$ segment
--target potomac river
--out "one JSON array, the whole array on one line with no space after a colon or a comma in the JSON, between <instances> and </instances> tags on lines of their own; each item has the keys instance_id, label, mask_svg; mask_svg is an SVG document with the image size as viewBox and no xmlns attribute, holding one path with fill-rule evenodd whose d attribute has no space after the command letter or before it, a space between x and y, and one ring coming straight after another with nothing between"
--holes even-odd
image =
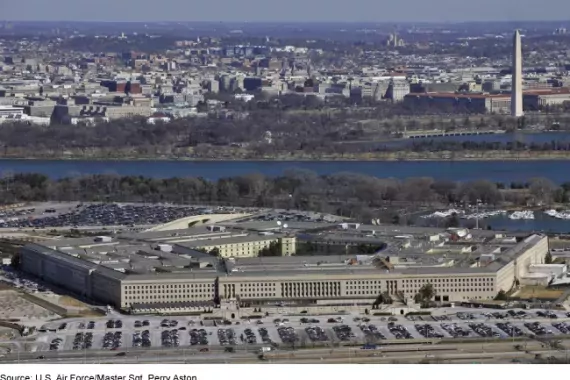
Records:
<instances>
[{"instance_id":1,"label":"potomac river","mask_svg":"<svg viewBox=\"0 0 570 380\"><path fill-rule=\"evenodd\" d=\"M345 172L350 172L383 178L432 177L436 179L463 181L482 179L505 183L526 181L534 177L545 177L557 183L570 182L570 160L502 161L399 161L389 162L367 161L309 161L305 162L283 161L173 161L161 160L117 161L49 160L8 160L0 160L0 171L1 175L23 172L44 174L52 178L59 178L84 174L101 174L138 175L160 178L175 177L201 177L212 180L226 177L257 173L272 177L281 175L290 169L304 169L323 175Z\"/></svg>"}]
</instances>

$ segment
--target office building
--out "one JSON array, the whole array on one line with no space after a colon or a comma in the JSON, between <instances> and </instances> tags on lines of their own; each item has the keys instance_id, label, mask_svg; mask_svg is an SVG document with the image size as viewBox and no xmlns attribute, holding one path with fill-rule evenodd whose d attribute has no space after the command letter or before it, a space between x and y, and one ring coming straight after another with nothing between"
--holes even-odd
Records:
<instances>
[{"instance_id":1,"label":"office building","mask_svg":"<svg viewBox=\"0 0 570 380\"><path fill-rule=\"evenodd\" d=\"M168 307L183 308L189 305L215 307L231 305L266 307L280 303L309 307L340 305L372 305L380 294L388 294L395 299L405 302L413 298L424 284L432 284L436 292L434 301L453 302L493 300L499 291L508 291L531 275L531 267L536 264L543 264L548 248L548 237L540 235L506 235L489 231L457 231L407 227L384 231L371 237L369 229L376 226L360 226L351 230L325 223L317 224L323 230L318 234L311 234L309 226L302 226L285 234L261 223L256 225L227 224L228 228L213 228L202 226L185 230L126 234L118 238L104 237L58 240L26 245L21 250L22 270L82 296L134 313ZM359 255L357 247L372 247L373 253ZM258 256L272 247L276 256Z\"/></svg>"}]
</instances>

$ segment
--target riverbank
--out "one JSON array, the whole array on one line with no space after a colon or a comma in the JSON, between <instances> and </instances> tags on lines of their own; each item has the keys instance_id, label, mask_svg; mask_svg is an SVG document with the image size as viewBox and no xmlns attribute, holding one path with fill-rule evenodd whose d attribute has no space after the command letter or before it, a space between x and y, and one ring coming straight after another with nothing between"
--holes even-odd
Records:
<instances>
[{"instance_id":1,"label":"riverbank","mask_svg":"<svg viewBox=\"0 0 570 380\"><path fill-rule=\"evenodd\" d=\"M25 156L15 155L7 155L0 157L0 160L30 160L53 161L153 161L174 161L207 162L233 161L240 162L312 162L316 161L331 162L373 161L383 162L398 161L511 161L570 160L570 151L517 151L492 150L488 151L469 151L453 152L449 151L429 152L414 152L410 151L388 152L377 152L353 154L324 154L297 152L287 155L265 155L255 156L241 152L235 155L224 154L219 156L173 155L160 154L156 155L141 154L139 155L123 154L119 151L114 154L79 154L75 153L63 154L33 154Z\"/></svg>"}]
</instances>

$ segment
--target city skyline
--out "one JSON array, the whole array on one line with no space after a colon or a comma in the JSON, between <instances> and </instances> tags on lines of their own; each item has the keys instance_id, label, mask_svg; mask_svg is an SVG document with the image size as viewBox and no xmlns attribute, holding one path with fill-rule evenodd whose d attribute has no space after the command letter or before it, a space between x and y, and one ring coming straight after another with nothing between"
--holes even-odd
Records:
<instances>
[{"instance_id":1,"label":"city skyline","mask_svg":"<svg viewBox=\"0 0 570 380\"><path fill-rule=\"evenodd\" d=\"M120 3L109 0L101 0L96 3L90 4L68 0L54 0L47 2L40 0L26 0L15 4L0 0L0 8L3 19L7 21L115 21L134 22L169 21L178 22L187 21L256 22L260 21L277 22L289 22L293 20L300 22L440 22L489 21L559 21L560 14L570 13L570 3L560 0L547 0L539 7L529 0L519 0L514 8L512 2L505 2L499 5L491 0L482 0L478 3L460 2L453 2L449 0L435 0L428 3L417 0L409 0L397 3L386 4L369 0L355 0L350 8L341 10L334 1L315 0L309 3L298 0L292 0L276 12L274 4L257 0L248 0L238 3L227 0L217 0L201 4L192 4L178 0L164 0L159 7L149 0L139 0L135 9L127 2Z\"/></svg>"}]
</instances>

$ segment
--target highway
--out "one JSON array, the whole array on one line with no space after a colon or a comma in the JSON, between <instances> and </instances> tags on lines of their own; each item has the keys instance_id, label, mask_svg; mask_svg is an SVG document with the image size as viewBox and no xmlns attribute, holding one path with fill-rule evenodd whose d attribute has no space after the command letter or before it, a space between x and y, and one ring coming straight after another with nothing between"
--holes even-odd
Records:
<instances>
[{"instance_id":1,"label":"highway","mask_svg":"<svg viewBox=\"0 0 570 380\"><path fill-rule=\"evenodd\" d=\"M514 359L531 360L537 355L563 357L567 357L568 353L564 350L559 351L542 347L540 342L531 341L520 343L523 347L519 352L511 342L468 343L460 344L437 344L433 345L421 344L405 346L388 346L373 350L365 350L358 348L324 348L289 351L276 351L265 354L265 360L259 359L255 351L238 351L234 353L228 353L221 349L204 353L187 349L151 350L129 352L120 357L116 352L104 351L66 352L44 352L45 359L38 360L38 353L12 354L0 359L0 363L37 363L86 364L109 363L131 364L142 363L166 363L171 364L194 363L212 364L217 363L354 363L362 364L371 363L416 363L424 361L443 362L510 362Z\"/></svg>"}]
</instances>

